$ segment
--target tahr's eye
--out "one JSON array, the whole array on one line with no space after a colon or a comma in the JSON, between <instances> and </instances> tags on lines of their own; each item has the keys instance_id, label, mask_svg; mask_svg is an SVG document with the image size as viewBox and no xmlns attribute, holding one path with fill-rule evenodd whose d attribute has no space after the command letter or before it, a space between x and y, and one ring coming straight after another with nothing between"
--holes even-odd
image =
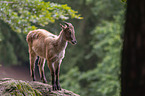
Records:
<instances>
[{"instance_id":1,"label":"tahr's eye","mask_svg":"<svg viewBox=\"0 0 145 96\"><path fill-rule=\"evenodd\" d=\"M71 32L72 31L68 30L69 34L71 34Z\"/></svg>"}]
</instances>

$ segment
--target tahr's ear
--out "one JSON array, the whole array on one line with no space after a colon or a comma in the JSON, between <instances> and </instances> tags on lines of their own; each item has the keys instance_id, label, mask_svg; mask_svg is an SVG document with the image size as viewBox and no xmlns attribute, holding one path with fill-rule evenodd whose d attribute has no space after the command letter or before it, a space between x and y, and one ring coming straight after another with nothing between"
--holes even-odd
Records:
<instances>
[{"instance_id":1,"label":"tahr's ear","mask_svg":"<svg viewBox=\"0 0 145 96\"><path fill-rule=\"evenodd\" d=\"M63 30L65 29L65 28L61 23L60 25Z\"/></svg>"},{"instance_id":2,"label":"tahr's ear","mask_svg":"<svg viewBox=\"0 0 145 96\"><path fill-rule=\"evenodd\" d=\"M68 28L70 25L70 23L63 21L63 24L64 22L67 26Z\"/></svg>"}]
</instances>

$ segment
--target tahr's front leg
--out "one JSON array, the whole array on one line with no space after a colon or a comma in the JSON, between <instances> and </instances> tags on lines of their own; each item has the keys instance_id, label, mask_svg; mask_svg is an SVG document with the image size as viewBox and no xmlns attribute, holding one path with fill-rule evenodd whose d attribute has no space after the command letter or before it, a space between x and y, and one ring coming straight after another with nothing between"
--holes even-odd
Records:
<instances>
[{"instance_id":1,"label":"tahr's front leg","mask_svg":"<svg viewBox=\"0 0 145 96\"><path fill-rule=\"evenodd\" d=\"M55 72L51 73L52 81L52 86L54 91L57 90L56 79L55 77L57 76L53 73Z\"/></svg>"},{"instance_id":2,"label":"tahr's front leg","mask_svg":"<svg viewBox=\"0 0 145 96\"><path fill-rule=\"evenodd\" d=\"M59 72L60 68L56 70L56 80L57 90L61 90L60 84L59 81Z\"/></svg>"},{"instance_id":3,"label":"tahr's front leg","mask_svg":"<svg viewBox=\"0 0 145 96\"><path fill-rule=\"evenodd\" d=\"M56 78L56 82L57 90L61 90L61 89L59 81L59 75L61 62L63 60L59 60L61 61L55 63L55 67L56 71L55 70Z\"/></svg>"},{"instance_id":4,"label":"tahr's front leg","mask_svg":"<svg viewBox=\"0 0 145 96\"><path fill-rule=\"evenodd\" d=\"M52 89L55 90L57 90L56 82L56 78L55 71L52 65L55 64L47 60L48 66L50 70L51 74L52 85Z\"/></svg>"}]
</instances>

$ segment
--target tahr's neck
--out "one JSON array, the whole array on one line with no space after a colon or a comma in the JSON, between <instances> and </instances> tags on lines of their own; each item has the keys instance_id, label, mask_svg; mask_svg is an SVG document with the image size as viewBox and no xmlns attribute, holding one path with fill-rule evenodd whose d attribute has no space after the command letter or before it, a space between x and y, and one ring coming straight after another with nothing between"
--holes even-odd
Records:
<instances>
[{"instance_id":1,"label":"tahr's neck","mask_svg":"<svg viewBox=\"0 0 145 96\"><path fill-rule=\"evenodd\" d=\"M62 30L59 35L57 40L58 50L62 51L63 50L66 48L68 42L66 40L64 36L65 36L65 34L63 30Z\"/></svg>"}]
</instances>

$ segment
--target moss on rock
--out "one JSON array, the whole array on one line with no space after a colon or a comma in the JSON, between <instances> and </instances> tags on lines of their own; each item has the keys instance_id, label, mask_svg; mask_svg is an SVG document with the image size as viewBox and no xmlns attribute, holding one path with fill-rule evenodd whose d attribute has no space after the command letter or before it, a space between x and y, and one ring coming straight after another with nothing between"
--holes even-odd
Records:
<instances>
[{"instance_id":1,"label":"moss on rock","mask_svg":"<svg viewBox=\"0 0 145 96\"><path fill-rule=\"evenodd\" d=\"M70 91L63 89L60 91L54 91L50 90L52 89L52 86L48 84L43 83L35 81L28 82L30 81L15 80L11 78L4 78L0 80L0 94L3 96L13 96L11 95L16 96L80 96Z\"/></svg>"}]
</instances>

